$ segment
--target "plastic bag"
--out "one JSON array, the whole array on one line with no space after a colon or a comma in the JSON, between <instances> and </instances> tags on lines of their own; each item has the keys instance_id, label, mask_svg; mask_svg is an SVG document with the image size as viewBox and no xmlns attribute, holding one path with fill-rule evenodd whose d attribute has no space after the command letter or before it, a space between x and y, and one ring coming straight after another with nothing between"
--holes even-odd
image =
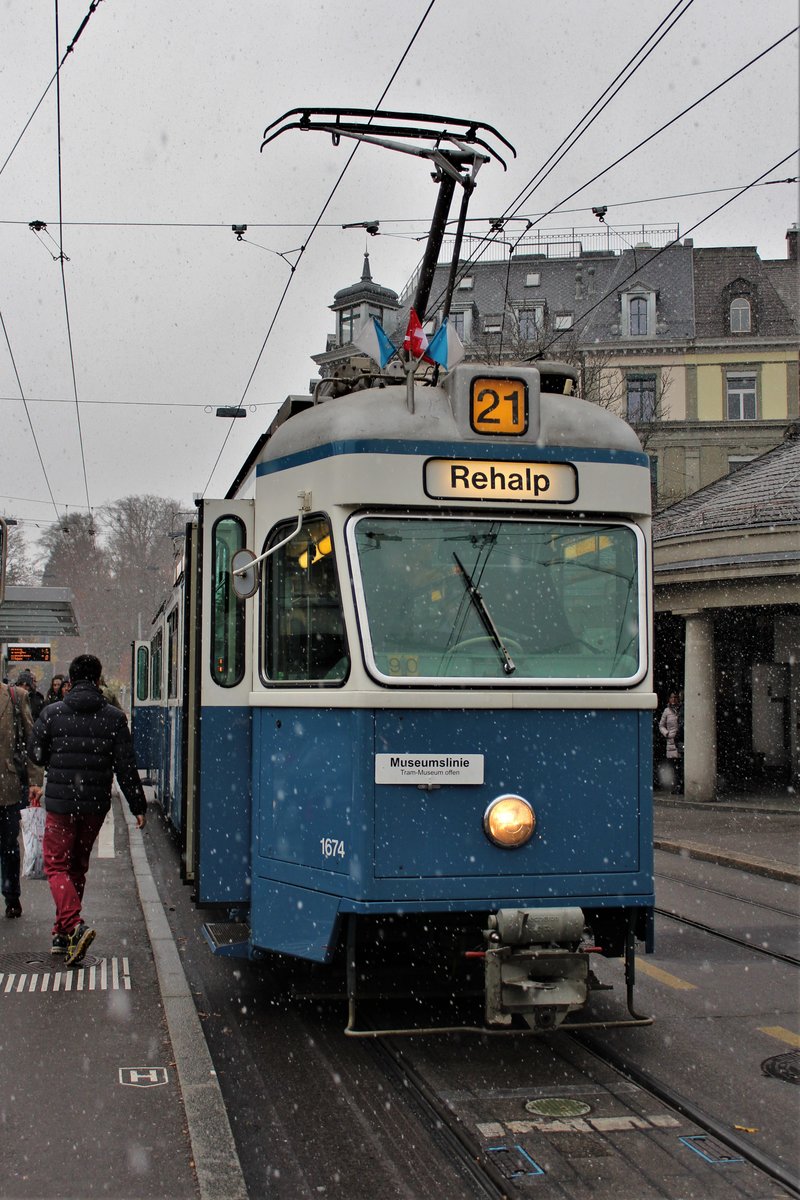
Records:
<instances>
[{"instance_id":1,"label":"plastic bag","mask_svg":"<svg viewBox=\"0 0 800 1200\"><path fill-rule=\"evenodd\" d=\"M21 875L29 879L45 879L43 848L43 840L46 818L46 812L44 808L39 806L32 806L23 809L21 813L21 821L24 855L24 862Z\"/></svg>"}]
</instances>

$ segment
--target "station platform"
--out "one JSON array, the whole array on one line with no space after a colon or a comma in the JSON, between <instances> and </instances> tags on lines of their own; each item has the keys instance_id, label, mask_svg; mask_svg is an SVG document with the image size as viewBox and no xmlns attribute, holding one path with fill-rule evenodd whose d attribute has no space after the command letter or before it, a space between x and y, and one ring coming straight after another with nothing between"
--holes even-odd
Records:
<instances>
[{"instance_id":1,"label":"station platform","mask_svg":"<svg viewBox=\"0 0 800 1200\"><path fill-rule=\"evenodd\" d=\"M97 1195L114 1200L245 1200L248 1195L227 1116L192 995L147 858L148 828L139 833L124 803L115 797L111 814L96 844L87 883L84 916L98 932L81 968L69 970L50 953L53 906L46 880L23 880L21 920L0 919L0 1174L3 1200L83 1200ZM655 847L800 883L797 858L800 812L798 797L728 797L718 803L701 805L658 793L655 808Z\"/></svg>"},{"instance_id":2,"label":"station platform","mask_svg":"<svg viewBox=\"0 0 800 1200\"><path fill-rule=\"evenodd\" d=\"M80 968L66 969L62 957L50 954L54 908L47 881L22 879L21 919L0 918L0 1192L5 1200L81 1200L98 1195L115 1200L246 1200L247 1194L228 1120L197 1012L147 859L148 827L139 832L124 803L117 796L93 851L84 900L84 918L98 933Z\"/></svg>"}]
</instances>

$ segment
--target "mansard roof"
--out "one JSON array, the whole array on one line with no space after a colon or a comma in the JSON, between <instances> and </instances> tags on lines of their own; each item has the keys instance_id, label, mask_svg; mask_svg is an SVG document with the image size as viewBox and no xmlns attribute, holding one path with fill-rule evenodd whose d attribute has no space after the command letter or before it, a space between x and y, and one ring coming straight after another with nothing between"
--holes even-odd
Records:
<instances>
[{"instance_id":1,"label":"mansard roof","mask_svg":"<svg viewBox=\"0 0 800 1200\"><path fill-rule=\"evenodd\" d=\"M766 453L659 513L654 519L654 543L680 537L690 537L712 532L720 532L800 524L800 422L788 426L784 441Z\"/></svg>"},{"instance_id":2,"label":"mansard roof","mask_svg":"<svg viewBox=\"0 0 800 1200\"><path fill-rule=\"evenodd\" d=\"M756 247L712 247L694 249L694 275L696 336L701 339L730 337L729 310L730 302L738 293L756 304L753 333L762 338L796 338L798 334L797 263L787 260L763 262Z\"/></svg>"}]
</instances>

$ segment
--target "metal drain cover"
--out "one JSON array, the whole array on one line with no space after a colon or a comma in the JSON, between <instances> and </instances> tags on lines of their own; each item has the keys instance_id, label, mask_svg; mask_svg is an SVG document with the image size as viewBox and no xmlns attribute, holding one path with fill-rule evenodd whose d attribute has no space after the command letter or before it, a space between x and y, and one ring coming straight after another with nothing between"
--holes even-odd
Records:
<instances>
[{"instance_id":1,"label":"metal drain cover","mask_svg":"<svg viewBox=\"0 0 800 1200\"><path fill-rule=\"evenodd\" d=\"M800 1083L800 1051L796 1050L769 1058L762 1063L763 1074L794 1084Z\"/></svg>"},{"instance_id":2,"label":"metal drain cover","mask_svg":"<svg viewBox=\"0 0 800 1200\"><path fill-rule=\"evenodd\" d=\"M37 972L45 971L56 972L65 969L64 955L52 955L48 952L7 952L0 954L0 972ZM95 966L102 962L100 958L87 953L79 966Z\"/></svg>"},{"instance_id":3,"label":"metal drain cover","mask_svg":"<svg viewBox=\"0 0 800 1200\"><path fill-rule=\"evenodd\" d=\"M583 1101L567 1098L544 1098L526 1101L525 1108L529 1113L543 1117L556 1118L577 1117L584 1116L591 1112L591 1106Z\"/></svg>"}]
</instances>

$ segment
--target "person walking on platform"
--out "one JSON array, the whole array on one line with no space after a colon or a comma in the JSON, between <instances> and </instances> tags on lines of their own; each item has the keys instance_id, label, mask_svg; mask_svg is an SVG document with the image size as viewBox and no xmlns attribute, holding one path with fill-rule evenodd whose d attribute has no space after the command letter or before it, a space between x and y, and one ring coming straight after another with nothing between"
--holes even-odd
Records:
<instances>
[{"instance_id":1,"label":"person walking on platform","mask_svg":"<svg viewBox=\"0 0 800 1200\"><path fill-rule=\"evenodd\" d=\"M16 685L27 692L32 719L35 721L38 717L45 703L45 698L38 689L38 683L35 676L31 671L26 669L17 676Z\"/></svg>"},{"instance_id":2,"label":"person walking on platform","mask_svg":"<svg viewBox=\"0 0 800 1200\"><path fill-rule=\"evenodd\" d=\"M47 768L44 803L47 812L43 847L45 872L56 908L52 947L52 954L64 954L66 966L79 966L95 936L95 930L82 920L82 901L92 848L110 807L114 774L140 830L146 823L146 800L138 773L125 713L109 704L100 692L101 663L95 656L86 654L75 658L69 668L70 688L64 699L45 708L36 722L28 744L28 754L35 764Z\"/></svg>"},{"instance_id":3,"label":"person walking on platform","mask_svg":"<svg viewBox=\"0 0 800 1200\"><path fill-rule=\"evenodd\" d=\"M20 878L20 858L19 841L21 808L40 791L41 772L31 769L29 776L25 747L32 728L32 719L26 689L0 682L0 875L6 918L18 918L22 916Z\"/></svg>"}]
</instances>

